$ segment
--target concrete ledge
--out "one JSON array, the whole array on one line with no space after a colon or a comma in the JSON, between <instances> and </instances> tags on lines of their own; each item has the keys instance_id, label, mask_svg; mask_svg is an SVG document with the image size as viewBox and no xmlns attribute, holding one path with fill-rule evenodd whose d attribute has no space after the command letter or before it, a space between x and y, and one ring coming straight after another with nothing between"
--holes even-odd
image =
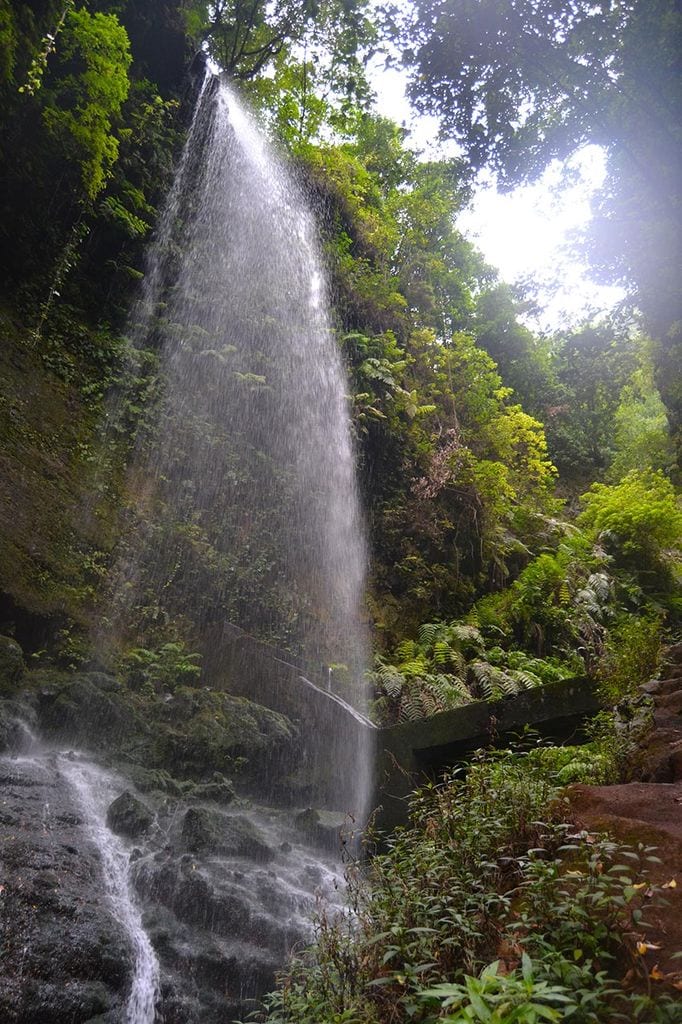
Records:
<instances>
[{"instance_id":1,"label":"concrete ledge","mask_svg":"<svg viewBox=\"0 0 682 1024\"><path fill-rule=\"evenodd\" d=\"M407 798L413 789L428 778L466 758L473 750L504 744L529 725L548 738L566 741L575 734L578 742L582 741L581 726L600 709L593 684L588 678L572 678L524 692L516 696L494 702L482 701L444 712L429 718L380 730L377 739L377 787L374 804L378 809L378 828L385 831L407 821Z\"/></svg>"}]
</instances>

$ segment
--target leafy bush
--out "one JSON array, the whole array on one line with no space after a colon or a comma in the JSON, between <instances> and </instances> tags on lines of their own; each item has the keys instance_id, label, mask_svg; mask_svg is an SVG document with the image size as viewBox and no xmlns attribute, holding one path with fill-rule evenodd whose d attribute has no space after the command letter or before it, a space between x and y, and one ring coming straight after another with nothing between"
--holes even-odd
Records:
<instances>
[{"instance_id":1,"label":"leafy bush","mask_svg":"<svg viewBox=\"0 0 682 1024\"><path fill-rule=\"evenodd\" d=\"M518 650L504 650L500 645L487 649L483 633L471 623L455 622L426 623L419 627L419 640L403 640L396 648L391 661L379 656L373 678L376 690L375 713L381 724L391 724L397 721L416 720L481 699L495 700L578 674L581 668L580 662L537 658Z\"/></svg>"},{"instance_id":2,"label":"leafy bush","mask_svg":"<svg viewBox=\"0 0 682 1024\"><path fill-rule=\"evenodd\" d=\"M640 685L655 676L659 658L662 636L662 627L660 619L656 618L641 617L633 615L621 620L611 632L607 642L605 652L598 669L599 686L605 696L612 704L635 693Z\"/></svg>"},{"instance_id":3,"label":"leafy bush","mask_svg":"<svg viewBox=\"0 0 682 1024\"><path fill-rule=\"evenodd\" d=\"M541 769L558 784L562 786L574 783L584 783L598 785L613 783L619 781L618 767L610 749L604 749L600 743L596 742L579 746L567 746L563 747L545 746L538 747L527 755L528 763Z\"/></svg>"},{"instance_id":4,"label":"leafy bush","mask_svg":"<svg viewBox=\"0 0 682 1024\"><path fill-rule=\"evenodd\" d=\"M465 976L463 984L442 984L420 994L426 1000L440 1000L446 1024L458 1024L466 1022L483 1022L487 1024L537 1024L541 1021L559 1021L563 1015L561 1009L569 1012L575 1010L575 1004L563 986L536 980L532 962L524 952L521 971L500 974L500 962L496 961L485 968L478 977Z\"/></svg>"},{"instance_id":5,"label":"leafy bush","mask_svg":"<svg viewBox=\"0 0 682 1024\"><path fill-rule=\"evenodd\" d=\"M398 830L386 840L386 851L372 861L367 883L355 874L350 887L352 912L335 921L321 914L316 945L292 962L277 991L269 996L261 1020L274 1024L389 1024L473 1021L506 1022L570 1019L579 1024L636 1019L652 1024L675 1021L675 1005L663 995L648 991L647 969L641 954L644 916L658 890L647 881L647 865L654 860L652 848L620 846L602 837L588 835L561 821L562 807L556 782L533 757L508 753L471 765L466 778L453 776L441 787L427 787L413 796L411 828Z\"/></svg>"},{"instance_id":6,"label":"leafy bush","mask_svg":"<svg viewBox=\"0 0 682 1024\"><path fill-rule=\"evenodd\" d=\"M201 673L199 662L202 657L197 653L189 653L182 642L167 642L157 649L137 648L131 649L122 657L120 668L130 685L136 689L151 689L152 692L165 688L172 691L179 686L185 686L197 680Z\"/></svg>"},{"instance_id":7,"label":"leafy bush","mask_svg":"<svg viewBox=\"0 0 682 1024\"><path fill-rule=\"evenodd\" d=\"M682 532L682 511L672 485L662 472L647 471L630 471L618 485L595 484L582 498L584 509L578 518L579 524L600 538L620 566L635 570L645 590L672 589L673 578L674 554L670 549L679 548Z\"/></svg>"}]
</instances>

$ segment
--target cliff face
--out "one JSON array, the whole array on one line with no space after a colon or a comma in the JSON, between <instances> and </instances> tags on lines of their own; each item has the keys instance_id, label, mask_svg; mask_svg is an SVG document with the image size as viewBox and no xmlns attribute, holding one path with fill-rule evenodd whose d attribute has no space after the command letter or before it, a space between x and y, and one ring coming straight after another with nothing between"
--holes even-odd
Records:
<instances>
[{"instance_id":1,"label":"cliff face","mask_svg":"<svg viewBox=\"0 0 682 1024\"><path fill-rule=\"evenodd\" d=\"M0 628L13 628L30 653L42 647L71 621L86 622L107 549L111 542L111 523L116 510L96 500L95 484L104 456L97 434L102 412L83 392L94 382L86 364L68 366L65 354L58 364L58 354L48 338L36 339L6 311L0 313L0 472L6 483L0 494Z\"/></svg>"}]
</instances>

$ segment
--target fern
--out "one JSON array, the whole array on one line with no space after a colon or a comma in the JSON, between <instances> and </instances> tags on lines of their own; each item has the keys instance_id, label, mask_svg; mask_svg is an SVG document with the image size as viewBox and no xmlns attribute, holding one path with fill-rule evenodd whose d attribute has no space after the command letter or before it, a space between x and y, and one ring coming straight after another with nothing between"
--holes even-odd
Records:
<instances>
[{"instance_id":1,"label":"fern","mask_svg":"<svg viewBox=\"0 0 682 1024\"><path fill-rule=\"evenodd\" d=\"M426 646L432 646L442 629L442 624L434 623L425 623L420 626L418 632L420 643Z\"/></svg>"},{"instance_id":2,"label":"fern","mask_svg":"<svg viewBox=\"0 0 682 1024\"><path fill-rule=\"evenodd\" d=\"M472 645L480 650L484 649L485 643L481 633L475 626L461 623L452 623L449 630L453 636L457 638L460 642Z\"/></svg>"},{"instance_id":3,"label":"fern","mask_svg":"<svg viewBox=\"0 0 682 1024\"><path fill-rule=\"evenodd\" d=\"M399 669L402 674L407 678L420 677L425 673L428 667L425 657L418 657L408 661L401 662Z\"/></svg>"},{"instance_id":4,"label":"fern","mask_svg":"<svg viewBox=\"0 0 682 1024\"><path fill-rule=\"evenodd\" d=\"M435 642L433 646L433 660L436 665L447 665L452 659L452 652L448 643L441 640Z\"/></svg>"},{"instance_id":5,"label":"fern","mask_svg":"<svg viewBox=\"0 0 682 1024\"><path fill-rule=\"evenodd\" d=\"M606 604L611 596L612 592L612 583L611 579L606 573L598 572L590 575L587 582L587 586L594 592L597 598L602 605Z\"/></svg>"},{"instance_id":6,"label":"fern","mask_svg":"<svg viewBox=\"0 0 682 1024\"><path fill-rule=\"evenodd\" d=\"M405 681L405 677L393 666L381 666L377 672L378 681L384 693L389 697L394 698L398 698L402 691Z\"/></svg>"},{"instance_id":7,"label":"fern","mask_svg":"<svg viewBox=\"0 0 682 1024\"><path fill-rule=\"evenodd\" d=\"M413 640L402 640L396 649L396 657L399 662L406 662L415 658L419 655L418 645Z\"/></svg>"},{"instance_id":8,"label":"fern","mask_svg":"<svg viewBox=\"0 0 682 1024\"><path fill-rule=\"evenodd\" d=\"M425 717L423 696L420 690L417 686L413 685L404 692L401 699L399 710L399 721L414 721L419 720Z\"/></svg>"},{"instance_id":9,"label":"fern","mask_svg":"<svg viewBox=\"0 0 682 1024\"><path fill-rule=\"evenodd\" d=\"M534 688L542 685L542 681L540 677L529 671L520 669L508 670L507 675L517 684L517 690L525 690Z\"/></svg>"}]
</instances>

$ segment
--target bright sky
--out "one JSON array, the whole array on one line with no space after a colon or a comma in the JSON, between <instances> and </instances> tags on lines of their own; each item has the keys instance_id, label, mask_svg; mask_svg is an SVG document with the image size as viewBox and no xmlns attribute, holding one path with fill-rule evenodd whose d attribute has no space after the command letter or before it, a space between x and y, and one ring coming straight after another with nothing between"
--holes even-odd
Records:
<instances>
[{"instance_id":1,"label":"bright sky","mask_svg":"<svg viewBox=\"0 0 682 1024\"><path fill-rule=\"evenodd\" d=\"M624 296L623 289L599 285L590 280L585 263L569 250L572 239L590 220L590 198L604 178L604 153L599 147L589 146L577 153L567 164L571 174L566 176L560 163L555 162L535 184L517 189L507 194L498 194L490 177L481 179L471 208L458 217L457 227L483 251L487 261L499 270L502 278L510 283L530 278L537 289L542 313L527 322L536 330L552 330L579 322L610 308ZM432 157L447 155L448 149L437 145L438 121L430 117L415 117L405 96L405 77L398 69L387 70L376 65L369 77L376 92L378 112L411 129L410 144Z\"/></svg>"}]
</instances>

